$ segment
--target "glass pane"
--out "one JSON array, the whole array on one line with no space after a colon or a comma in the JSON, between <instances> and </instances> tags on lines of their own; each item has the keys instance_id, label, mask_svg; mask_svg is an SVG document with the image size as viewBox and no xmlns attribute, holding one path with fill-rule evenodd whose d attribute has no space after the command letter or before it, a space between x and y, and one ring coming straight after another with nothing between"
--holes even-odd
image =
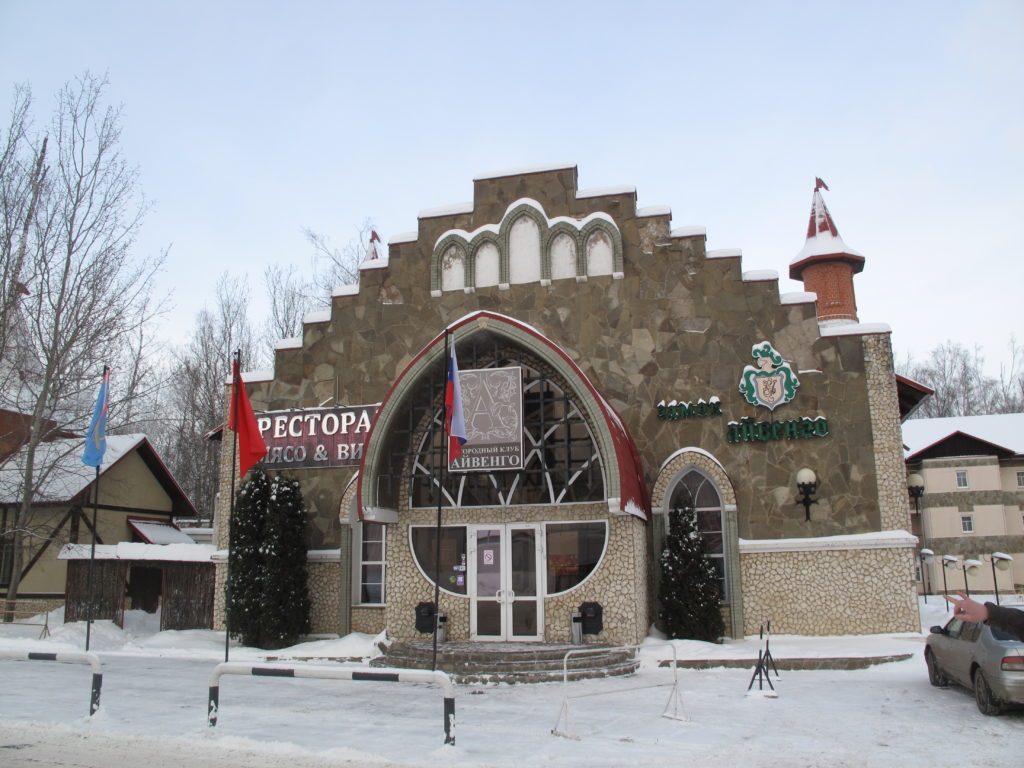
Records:
<instances>
[{"instance_id":1,"label":"glass pane","mask_svg":"<svg viewBox=\"0 0 1024 768\"><path fill-rule=\"evenodd\" d=\"M519 596L537 596L536 573L536 539L534 530L519 529L511 531L511 548L512 590Z\"/></svg>"},{"instance_id":2,"label":"glass pane","mask_svg":"<svg viewBox=\"0 0 1024 768\"><path fill-rule=\"evenodd\" d=\"M715 533L704 533L702 534L706 547L706 552L709 554L721 554L723 551L723 540L721 532Z\"/></svg>"},{"instance_id":3,"label":"glass pane","mask_svg":"<svg viewBox=\"0 0 1024 768\"><path fill-rule=\"evenodd\" d=\"M362 529L362 537L364 542L382 542L384 537L384 525L380 523L364 522Z\"/></svg>"},{"instance_id":4,"label":"glass pane","mask_svg":"<svg viewBox=\"0 0 1024 768\"><path fill-rule=\"evenodd\" d=\"M521 601L517 600L513 603L512 610L513 615L512 620L513 626L512 631L514 636L537 636L537 602L533 600Z\"/></svg>"},{"instance_id":5,"label":"glass pane","mask_svg":"<svg viewBox=\"0 0 1024 768\"><path fill-rule=\"evenodd\" d=\"M553 594L570 589L583 581L596 567L603 551L607 529L603 522L587 523L547 524L546 529L547 555L547 594Z\"/></svg>"},{"instance_id":6,"label":"glass pane","mask_svg":"<svg viewBox=\"0 0 1024 768\"><path fill-rule=\"evenodd\" d=\"M364 565L362 568L362 582L379 584L383 582L383 565Z\"/></svg>"},{"instance_id":7,"label":"glass pane","mask_svg":"<svg viewBox=\"0 0 1024 768\"><path fill-rule=\"evenodd\" d=\"M480 601L476 603L477 617L477 634L483 636L501 636L501 617L502 605L495 601Z\"/></svg>"},{"instance_id":8,"label":"glass pane","mask_svg":"<svg viewBox=\"0 0 1024 768\"><path fill-rule=\"evenodd\" d=\"M383 560L383 544L378 542L364 542L362 549L362 561L379 561Z\"/></svg>"},{"instance_id":9,"label":"glass pane","mask_svg":"<svg viewBox=\"0 0 1024 768\"><path fill-rule=\"evenodd\" d=\"M383 586L380 584L363 584L361 590L361 603L368 604L381 604L383 601Z\"/></svg>"},{"instance_id":10,"label":"glass pane","mask_svg":"<svg viewBox=\"0 0 1024 768\"><path fill-rule=\"evenodd\" d=\"M702 510L697 512L697 527L706 537L709 533L722 531L720 510L714 510Z\"/></svg>"},{"instance_id":11,"label":"glass pane","mask_svg":"<svg viewBox=\"0 0 1024 768\"><path fill-rule=\"evenodd\" d=\"M497 529L482 529L477 531L477 554L476 558L477 578L477 597L494 597L501 588L501 531Z\"/></svg>"},{"instance_id":12,"label":"glass pane","mask_svg":"<svg viewBox=\"0 0 1024 768\"><path fill-rule=\"evenodd\" d=\"M460 594L466 594L466 528L462 526L442 527L440 584L444 589ZM423 526L410 529L415 559L432 584L435 571L436 528Z\"/></svg>"}]
</instances>

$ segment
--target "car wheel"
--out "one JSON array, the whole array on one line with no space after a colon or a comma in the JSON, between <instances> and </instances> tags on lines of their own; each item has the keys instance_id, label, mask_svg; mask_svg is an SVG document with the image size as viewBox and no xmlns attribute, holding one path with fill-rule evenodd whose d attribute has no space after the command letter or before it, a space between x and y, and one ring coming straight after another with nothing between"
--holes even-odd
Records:
<instances>
[{"instance_id":1,"label":"car wheel","mask_svg":"<svg viewBox=\"0 0 1024 768\"><path fill-rule=\"evenodd\" d=\"M975 698L978 709L983 714L991 716L999 715L1001 712L1001 707L995 699L982 671L979 668L975 673L973 682Z\"/></svg>"},{"instance_id":2,"label":"car wheel","mask_svg":"<svg viewBox=\"0 0 1024 768\"><path fill-rule=\"evenodd\" d=\"M946 687L948 684L948 680L942 672L938 665L931 650L925 652L925 657L928 673L929 682L932 686L939 687Z\"/></svg>"}]
</instances>

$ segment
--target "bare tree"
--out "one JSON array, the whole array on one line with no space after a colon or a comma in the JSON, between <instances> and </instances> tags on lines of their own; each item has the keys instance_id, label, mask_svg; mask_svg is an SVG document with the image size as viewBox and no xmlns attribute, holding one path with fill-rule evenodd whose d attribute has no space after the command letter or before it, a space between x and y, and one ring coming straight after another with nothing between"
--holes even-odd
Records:
<instances>
[{"instance_id":1,"label":"bare tree","mask_svg":"<svg viewBox=\"0 0 1024 768\"><path fill-rule=\"evenodd\" d=\"M216 289L216 305L198 313L192 337L184 347L174 352L166 398L166 411L172 415L169 427L161 437L160 448L181 486L193 501L201 516L206 517L212 514L217 486L217 447L206 436L224 420L226 381L230 374L231 356L236 349L241 350L244 368L251 369L266 365L266 358L259 355L256 335L248 319L249 289L246 280L225 274L219 278Z\"/></svg>"},{"instance_id":2,"label":"bare tree","mask_svg":"<svg viewBox=\"0 0 1024 768\"><path fill-rule=\"evenodd\" d=\"M318 305L314 295L314 286L312 280L306 281L293 270L277 265L271 265L264 271L264 284L270 305L269 314L263 326L261 344L267 357L272 360L277 341L302 336L303 320L306 313Z\"/></svg>"},{"instance_id":3,"label":"bare tree","mask_svg":"<svg viewBox=\"0 0 1024 768\"><path fill-rule=\"evenodd\" d=\"M328 237L309 228L303 230L307 239L314 249L314 267L313 286L317 292L318 303L322 306L330 306L331 293L337 286L355 284L358 280L358 267L366 258L371 236L375 226L372 219L368 218L355 228L357 234L339 249L332 245Z\"/></svg>"},{"instance_id":4,"label":"bare tree","mask_svg":"<svg viewBox=\"0 0 1024 768\"><path fill-rule=\"evenodd\" d=\"M4 166L3 188L28 188L27 223L18 230L24 234L17 251L25 256L17 268L22 289L13 311L18 317L4 326L17 334L17 356L5 347L4 364L15 375L0 392L0 406L25 414L29 430L19 458L21 492L13 534L13 565L7 600L16 600L21 578L22 543L37 490L52 466L41 462L40 446L55 429L84 430L104 364L112 365L115 374L131 370L136 393L144 386L143 361L149 348L140 332L163 307L152 304L153 278L164 262L162 255L139 264L132 259L132 248L147 207L137 189L137 171L119 154L120 110L102 105L106 81L87 74L61 89L47 137L35 152L27 142L13 154L17 159ZM135 393L113 386L110 418L112 432Z\"/></svg>"},{"instance_id":5,"label":"bare tree","mask_svg":"<svg viewBox=\"0 0 1024 768\"><path fill-rule=\"evenodd\" d=\"M914 413L914 418L946 417L1018 412L1024 409L1024 353L1012 336L1009 344L1010 364L1001 366L999 379L984 375L984 359L978 347L971 351L960 344L950 341L936 346L924 361L916 361L908 355L897 366L899 372L932 388L934 392Z\"/></svg>"}]
</instances>

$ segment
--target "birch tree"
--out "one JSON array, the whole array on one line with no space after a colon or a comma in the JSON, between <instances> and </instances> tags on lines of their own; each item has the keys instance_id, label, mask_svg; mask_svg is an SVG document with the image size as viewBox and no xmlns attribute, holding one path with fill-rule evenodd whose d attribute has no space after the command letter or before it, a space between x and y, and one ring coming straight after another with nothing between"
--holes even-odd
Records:
<instances>
[{"instance_id":1,"label":"birch tree","mask_svg":"<svg viewBox=\"0 0 1024 768\"><path fill-rule=\"evenodd\" d=\"M162 303L153 301L154 279L164 261L163 253L144 260L135 257L134 244L148 206L138 188L138 172L120 153L121 110L104 104L105 80L88 74L69 83L57 94L55 110L43 136L33 137L27 120L32 100L27 90L16 91L13 122L0 143L5 149L0 187L14 199L3 207L5 289L3 368L10 375L0 393L0 406L24 415L27 431L19 457L20 499L13 531L13 565L7 600L16 600L21 578L23 538L39 487L52 467L39 463L40 445L57 430L84 431L104 364L113 367L110 431L114 431L131 404L153 380L146 363L150 347L144 328L162 309ZM12 285L16 288L16 301L5 300Z\"/></svg>"}]
</instances>

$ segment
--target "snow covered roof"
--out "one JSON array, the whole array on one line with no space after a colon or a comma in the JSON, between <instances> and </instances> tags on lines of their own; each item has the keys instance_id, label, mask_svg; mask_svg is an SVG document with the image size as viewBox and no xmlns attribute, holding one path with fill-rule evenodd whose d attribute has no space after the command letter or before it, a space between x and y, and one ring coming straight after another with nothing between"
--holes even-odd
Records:
<instances>
[{"instance_id":1,"label":"snow covered roof","mask_svg":"<svg viewBox=\"0 0 1024 768\"><path fill-rule=\"evenodd\" d=\"M36 449L35 463L36 491L33 504L58 504L75 500L92 485L96 475L94 467L81 464L84 438L70 438L41 443ZM101 477L129 453L136 451L171 500L174 514L182 516L196 516L196 511L191 501L180 487L144 434L107 435L107 447L100 470ZM8 458L0 468L0 504L12 504L20 501L24 467L28 451L23 447Z\"/></svg>"},{"instance_id":2,"label":"snow covered roof","mask_svg":"<svg viewBox=\"0 0 1024 768\"><path fill-rule=\"evenodd\" d=\"M920 419L910 419L902 424L903 443L906 447L906 456L909 458L957 433L964 434L1008 450L1016 454L1024 454L1024 413L1001 414Z\"/></svg>"},{"instance_id":3,"label":"snow covered roof","mask_svg":"<svg viewBox=\"0 0 1024 768\"><path fill-rule=\"evenodd\" d=\"M128 542L109 545L96 545L95 550L95 559L110 560L140 560L174 562L210 562L217 547L211 544L184 543L162 544L149 544ZM58 556L58 560L89 560L91 553L91 544L68 544L63 546Z\"/></svg>"},{"instance_id":4,"label":"snow covered roof","mask_svg":"<svg viewBox=\"0 0 1024 768\"><path fill-rule=\"evenodd\" d=\"M36 450L35 462L37 483L36 500L40 502L60 502L72 499L87 487L95 478L95 468L81 463L84 439L62 439L40 444ZM13 454L0 469L0 503L15 503L20 500L23 472L28 451L23 447ZM107 447L100 470L101 475L146 439L142 434L107 436ZM44 467L49 470L42 474Z\"/></svg>"},{"instance_id":5,"label":"snow covered roof","mask_svg":"<svg viewBox=\"0 0 1024 768\"><path fill-rule=\"evenodd\" d=\"M195 543L192 538L172 524L164 522L149 520L143 520L128 518L128 524L143 541L148 544L167 545L177 543Z\"/></svg>"},{"instance_id":6,"label":"snow covered roof","mask_svg":"<svg viewBox=\"0 0 1024 768\"><path fill-rule=\"evenodd\" d=\"M796 280L800 280L803 269L814 262L842 260L852 264L855 273L863 270L864 256L846 244L841 237L821 194L821 189L824 185L819 179L812 197L812 206L805 244L790 264L790 278Z\"/></svg>"}]
</instances>

